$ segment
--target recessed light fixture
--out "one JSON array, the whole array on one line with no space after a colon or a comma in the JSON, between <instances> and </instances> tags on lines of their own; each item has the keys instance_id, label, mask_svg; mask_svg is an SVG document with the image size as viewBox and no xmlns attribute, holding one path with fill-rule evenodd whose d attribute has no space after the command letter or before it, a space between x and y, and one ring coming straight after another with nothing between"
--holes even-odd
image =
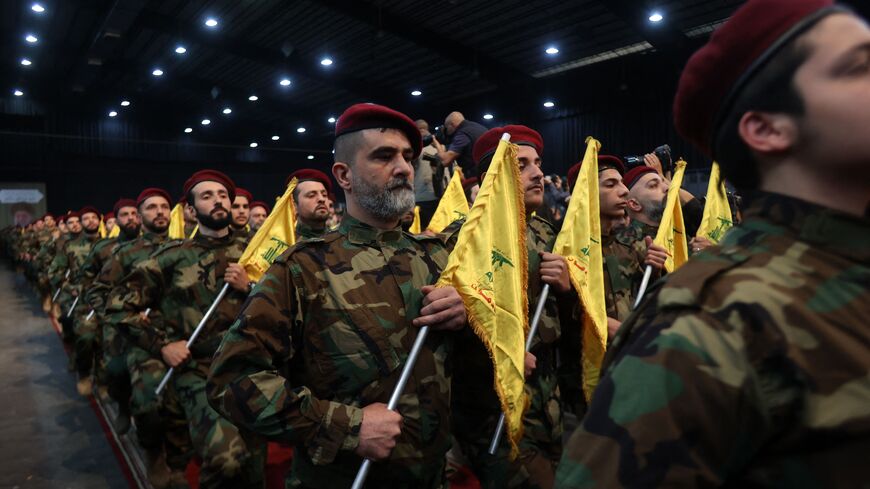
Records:
<instances>
[{"instance_id":1,"label":"recessed light fixture","mask_svg":"<svg viewBox=\"0 0 870 489\"><path fill-rule=\"evenodd\" d=\"M38 38L36 36L32 34L29 34L25 36L25 39L27 42L32 44L38 42Z\"/></svg>"},{"instance_id":2,"label":"recessed light fixture","mask_svg":"<svg viewBox=\"0 0 870 489\"><path fill-rule=\"evenodd\" d=\"M334 117L329 117L328 120L328 122L334 124L336 122L336 118Z\"/></svg>"},{"instance_id":3,"label":"recessed light fixture","mask_svg":"<svg viewBox=\"0 0 870 489\"><path fill-rule=\"evenodd\" d=\"M306 132L306 128L304 127L298 127L296 131L301 134Z\"/></svg>"},{"instance_id":4,"label":"recessed light fixture","mask_svg":"<svg viewBox=\"0 0 870 489\"><path fill-rule=\"evenodd\" d=\"M232 109L228 107L225 107L222 111L222 112L224 115L228 115L232 113Z\"/></svg>"},{"instance_id":5,"label":"recessed light fixture","mask_svg":"<svg viewBox=\"0 0 870 489\"><path fill-rule=\"evenodd\" d=\"M321 59L320 64L324 66L330 66L333 64L333 60L332 59L328 57L325 57Z\"/></svg>"},{"instance_id":6,"label":"recessed light fixture","mask_svg":"<svg viewBox=\"0 0 870 489\"><path fill-rule=\"evenodd\" d=\"M108 113L109 117L116 117L118 115L117 111L113 110L112 110Z\"/></svg>"},{"instance_id":7,"label":"recessed light fixture","mask_svg":"<svg viewBox=\"0 0 870 489\"><path fill-rule=\"evenodd\" d=\"M218 21L216 19L212 18L209 18L204 22L207 27L213 28L217 26L218 25Z\"/></svg>"},{"instance_id":8,"label":"recessed light fixture","mask_svg":"<svg viewBox=\"0 0 870 489\"><path fill-rule=\"evenodd\" d=\"M37 13L42 13L46 10L45 9L42 5L38 3L35 3L31 5L31 10Z\"/></svg>"},{"instance_id":9,"label":"recessed light fixture","mask_svg":"<svg viewBox=\"0 0 870 489\"><path fill-rule=\"evenodd\" d=\"M284 87L291 85L291 81L289 79L285 78L284 78L278 83L282 86L286 86Z\"/></svg>"},{"instance_id":10,"label":"recessed light fixture","mask_svg":"<svg viewBox=\"0 0 870 489\"><path fill-rule=\"evenodd\" d=\"M259 98L255 95L252 95L248 97L249 102L250 101L257 101L258 99Z\"/></svg>"},{"instance_id":11,"label":"recessed light fixture","mask_svg":"<svg viewBox=\"0 0 870 489\"><path fill-rule=\"evenodd\" d=\"M659 12L652 12L649 17L648 19L650 22L657 23L663 20L663 15Z\"/></svg>"},{"instance_id":12,"label":"recessed light fixture","mask_svg":"<svg viewBox=\"0 0 870 489\"><path fill-rule=\"evenodd\" d=\"M153 76L158 77L162 76L164 74L163 70L162 70L158 68L153 70L152 73Z\"/></svg>"},{"instance_id":13,"label":"recessed light fixture","mask_svg":"<svg viewBox=\"0 0 870 489\"><path fill-rule=\"evenodd\" d=\"M557 47L553 46L549 46L545 51L547 55L555 55L559 53L559 49Z\"/></svg>"},{"instance_id":14,"label":"recessed light fixture","mask_svg":"<svg viewBox=\"0 0 870 489\"><path fill-rule=\"evenodd\" d=\"M483 115L483 119L488 120L494 119L492 118L495 117L491 114L489 113L487 113Z\"/></svg>"},{"instance_id":15,"label":"recessed light fixture","mask_svg":"<svg viewBox=\"0 0 870 489\"><path fill-rule=\"evenodd\" d=\"M192 133L193 131L194 130L190 127L188 127L184 129L184 132L187 133Z\"/></svg>"},{"instance_id":16,"label":"recessed light fixture","mask_svg":"<svg viewBox=\"0 0 870 489\"><path fill-rule=\"evenodd\" d=\"M188 51L187 50L184 46L180 45L179 45L174 49L175 53L180 54L184 54Z\"/></svg>"},{"instance_id":17,"label":"recessed light fixture","mask_svg":"<svg viewBox=\"0 0 870 489\"><path fill-rule=\"evenodd\" d=\"M314 159L314 155L308 155L307 158L308 160L312 160Z\"/></svg>"},{"instance_id":18,"label":"recessed light fixture","mask_svg":"<svg viewBox=\"0 0 870 489\"><path fill-rule=\"evenodd\" d=\"M249 146L252 148L254 148L258 147L258 143L256 142L251 142Z\"/></svg>"},{"instance_id":19,"label":"recessed light fixture","mask_svg":"<svg viewBox=\"0 0 870 489\"><path fill-rule=\"evenodd\" d=\"M276 135L274 135L270 138L274 141L278 141L280 138L280 136Z\"/></svg>"},{"instance_id":20,"label":"recessed light fixture","mask_svg":"<svg viewBox=\"0 0 870 489\"><path fill-rule=\"evenodd\" d=\"M22 58L20 62L21 65L28 66L32 65L32 62L27 58Z\"/></svg>"},{"instance_id":21,"label":"recessed light fixture","mask_svg":"<svg viewBox=\"0 0 870 489\"><path fill-rule=\"evenodd\" d=\"M24 92L18 89L15 89L13 93L14 95L19 97L24 95Z\"/></svg>"},{"instance_id":22,"label":"recessed light fixture","mask_svg":"<svg viewBox=\"0 0 870 489\"><path fill-rule=\"evenodd\" d=\"M421 96L422 94L423 93L419 90L414 90L410 92L412 96Z\"/></svg>"},{"instance_id":23,"label":"recessed light fixture","mask_svg":"<svg viewBox=\"0 0 870 489\"><path fill-rule=\"evenodd\" d=\"M543 103L543 106L546 108L551 108L555 106L554 102L548 100Z\"/></svg>"},{"instance_id":24,"label":"recessed light fixture","mask_svg":"<svg viewBox=\"0 0 870 489\"><path fill-rule=\"evenodd\" d=\"M203 119L201 122L202 125L208 125L212 122L208 119Z\"/></svg>"},{"instance_id":25,"label":"recessed light fixture","mask_svg":"<svg viewBox=\"0 0 870 489\"><path fill-rule=\"evenodd\" d=\"M121 106L126 107L130 106L131 105L130 101L126 100L122 100L120 104Z\"/></svg>"}]
</instances>

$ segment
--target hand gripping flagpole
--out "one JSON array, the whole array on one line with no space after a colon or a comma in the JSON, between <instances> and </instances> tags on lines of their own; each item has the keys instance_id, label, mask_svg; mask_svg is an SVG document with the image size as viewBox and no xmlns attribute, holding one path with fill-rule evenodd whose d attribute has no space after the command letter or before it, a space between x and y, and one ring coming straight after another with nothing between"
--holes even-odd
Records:
<instances>
[{"instance_id":1,"label":"hand gripping flagpole","mask_svg":"<svg viewBox=\"0 0 870 489\"><path fill-rule=\"evenodd\" d=\"M188 350L204 327L206 323L213 313L228 291L229 283L225 283L218 295L211 305L186 343ZM159 396L168 383L174 371L174 367L171 367L167 372L156 389L155 394Z\"/></svg>"},{"instance_id":2,"label":"hand gripping flagpole","mask_svg":"<svg viewBox=\"0 0 870 489\"><path fill-rule=\"evenodd\" d=\"M549 292L550 284L544 284L533 318L525 346L525 352L529 351L541 317ZM502 436L504 431L505 419L505 414L501 412L496 429L489 446L489 455L495 455Z\"/></svg>"},{"instance_id":3,"label":"hand gripping flagpole","mask_svg":"<svg viewBox=\"0 0 870 489\"><path fill-rule=\"evenodd\" d=\"M652 269L652 265L647 265L641 284L639 288L636 300L633 306L633 309L636 309L643 297L648 286L651 277Z\"/></svg>"},{"instance_id":4,"label":"hand gripping flagpole","mask_svg":"<svg viewBox=\"0 0 870 489\"><path fill-rule=\"evenodd\" d=\"M420 329L404 366L399 380L394 389L388 402L387 409L391 411L395 411L400 397L410 377L420 351L428 333L429 326L423 326ZM365 459L358 472L352 486L352 489L361 489L363 487L372 463L371 459Z\"/></svg>"}]
</instances>

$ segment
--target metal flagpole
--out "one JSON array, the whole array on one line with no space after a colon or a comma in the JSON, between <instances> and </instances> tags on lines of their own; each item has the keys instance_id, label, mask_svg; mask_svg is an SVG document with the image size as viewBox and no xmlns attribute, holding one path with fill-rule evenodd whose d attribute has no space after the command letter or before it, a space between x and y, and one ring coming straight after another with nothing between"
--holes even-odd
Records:
<instances>
[{"instance_id":1,"label":"metal flagpole","mask_svg":"<svg viewBox=\"0 0 870 489\"><path fill-rule=\"evenodd\" d=\"M636 300L633 306L633 309L636 309L643 297L648 286L651 277L652 269L652 265L647 265L638 293Z\"/></svg>"}]
</instances>

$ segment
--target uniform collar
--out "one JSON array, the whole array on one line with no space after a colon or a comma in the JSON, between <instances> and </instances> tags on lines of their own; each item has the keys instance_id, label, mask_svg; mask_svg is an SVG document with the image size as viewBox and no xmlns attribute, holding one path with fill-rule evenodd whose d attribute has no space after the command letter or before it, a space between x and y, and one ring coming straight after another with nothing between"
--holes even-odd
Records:
<instances>
[{"instance_id":1,"label":"uniform collar","mask_svg":"<svg viewBox=\"0 0 870 489\"><path fill-rule=\"evenodd\" d=\"M798 239L858 262L870 263L870 218L855 216L784 195L759 191L749 197L750 202L744 213L744 226L755 228L759 220L766 220L784 229Z\"/></svg>"},{"instance_id":2,"label":"uniform collar","mask_svg":"<svg viewBox=\"0 0 870 489\"><path fill-rule=\"evenodd\" d=\"M203 245L207 247L216 247L224 245L228 243L233 240L235 236L232 230L230 229L227 235L218 238L212 237L207 236L200 232L197 233L191 240L195 242Z\"/></svg>"},{"instance_id":3,"label":"uniform collar","mask_svg":"<svg viewBox=\"0 0 870 489\"><path fill-rule=\"evenodd\" d=\"M383 230L375 228L356 219L346 213L339 227L339 232L347 236L350 242L356 244L365 244L378 243L385 244L399 241L402 237L402 230L399 225L390 230Z\"/></svg>"}]
</instances>

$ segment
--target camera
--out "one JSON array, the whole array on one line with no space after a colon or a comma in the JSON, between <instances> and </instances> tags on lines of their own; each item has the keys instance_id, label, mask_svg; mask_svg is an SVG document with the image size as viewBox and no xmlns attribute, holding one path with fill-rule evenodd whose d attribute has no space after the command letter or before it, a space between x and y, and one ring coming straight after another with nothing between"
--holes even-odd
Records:
<instances>
[{"instance_id":1,"label":"camera","mask_svg":"<svg viewBox=\"0 0 870 489\"><path fill-rule=\"evenodd\" d=\"M434 133L422 137L423 146L427 146L433 143L433 139L437 139L440 143L444 145L448 145L450 141L449 135L447 135L446 130L444 126L437 126Z\"/></svg>"},{"instance_id":2,"label":"camera","mask_svg":"<svg viewBox=\"0 0 870 489\"><path fill-rule=\"evenodd\" d=\"M671 155L671 147L667 144L663 144L663 145L656 147L653 152L661 162L663 173L673 172L673 161ZM624 160L626 171L636 167L645 165L644 156L630 155L632 156L625 156Z\"/></svg>"}]
</instances>

